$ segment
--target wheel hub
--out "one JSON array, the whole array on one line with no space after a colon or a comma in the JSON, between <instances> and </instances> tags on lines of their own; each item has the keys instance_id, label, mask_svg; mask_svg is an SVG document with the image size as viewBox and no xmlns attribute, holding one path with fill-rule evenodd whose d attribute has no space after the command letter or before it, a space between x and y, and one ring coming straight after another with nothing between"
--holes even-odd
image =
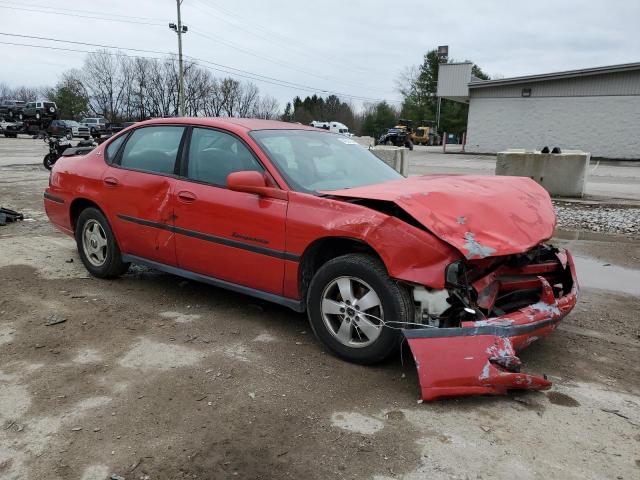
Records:
<instances>
[{"instance_id":1,"label":"wheel hub","mask_svg":"<svg viewBox=\"0 0 640 480\"><path fill-rule=\"evenodd\" d=\"M364 281L355 277L341 277L332 281L325 287L322 298L321 311L324 322L328 330L340 343L353 348L362 348L374 343L378 338L384 326L382 304L376 292Z\"/></svg>"},{"instance_id":2,"label":"wheel hub","mask_svg":"<svg viewBox=\"0 0 640 480\"><path fill-rule=\"evenodd\" d=\"M107 241L105 232L101 225L95 220L91 219L84 225L83 232L83 241L82 243L85 255L89 262L94 266L99 267L105 263L107 252Z\"/></svg>"}]
</instances>

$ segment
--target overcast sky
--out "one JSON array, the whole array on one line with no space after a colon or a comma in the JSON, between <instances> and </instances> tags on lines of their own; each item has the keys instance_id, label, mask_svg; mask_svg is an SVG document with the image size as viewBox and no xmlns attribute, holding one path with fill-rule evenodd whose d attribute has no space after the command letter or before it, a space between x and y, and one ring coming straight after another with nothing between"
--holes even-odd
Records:
<instances>
[{"instance_id":1,"label":"overcast sky","mask_svg":"<svg viewBox=\"0 0 640 480\"><path fill-rule=\"evenodd\" d=\"M457 60L472 60L491 76L506 77L640 61L640 35L638 29L640 0L581 1L577 0L539 0L528 2L513 0L450 0L443 2L412 0L393 2L378 0L242 0L183 0L183 21L190 29L184 38L184 54L204 60L304 86L320 94L327 91L374 99L399 100L394 82L404 67L420 63L424 52L439 45L449 45L450 57ZM0 0L0 32L69 40L171 53L177 51L177 38L166 24L176 21L176 0L114 0L103 2L27 0ZM54 84L62 71L81 66L85 53L0 45L0 81L12 85L40 86ZM292 96L312 93L301 88L279 86L254 80L262 93L275 96L283 106ZM85 50L96 49L92 47L0 35L0 42L13 42ZM83 18L78 15L106 18Z\"/></svg>"}]
</instances>

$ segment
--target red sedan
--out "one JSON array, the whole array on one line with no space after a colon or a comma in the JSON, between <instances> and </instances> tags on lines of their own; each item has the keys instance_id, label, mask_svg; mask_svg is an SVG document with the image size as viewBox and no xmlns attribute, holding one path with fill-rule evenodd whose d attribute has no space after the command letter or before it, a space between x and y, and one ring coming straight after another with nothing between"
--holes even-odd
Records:
<instances>
[{"instance_id":1,"label":"red sedan","mask_svg":"<svg viewBox=\"0 0 640 480\"><path fill-rule=\"evenodd\" d=\"M173 118L137 123L82 157L64 157L56 163L43 198L50 222L76 239L80 257L91 274L101 278L118 277L135 263L275 302L308 314L314 333L332 352L349 361L370 364L384 360L406 337L416 359L424 399L481 393L502 393L509 388L549 388L546 378L520 373L515 351L548 334L576 303L577 284L570 254L545 243L552 235L556 217L548 194L531 179L512 177L436 175L405 178L349 138L304 126L280 122L243 119Z\"/></svg>"}]
</instances>

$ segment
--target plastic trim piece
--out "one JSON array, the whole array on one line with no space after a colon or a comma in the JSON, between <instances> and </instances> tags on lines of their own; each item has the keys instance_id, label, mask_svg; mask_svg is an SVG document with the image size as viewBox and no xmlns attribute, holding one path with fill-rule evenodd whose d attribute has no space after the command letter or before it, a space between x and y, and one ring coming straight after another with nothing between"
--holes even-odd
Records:
<instances>
[{"instance_id":1,"label":"plastic trim piece","mask_svg":"<svg viewBox=\"0 0 640 480\"><path fill-rule=\"evenodd\" d=\"M255 289L197 273L143 258L138 256L125 254L122 257L123 262L128 262L153 268L168 273L215 286L285 306L297 312L305 312L304 303L300 301L271 293Z\"/></svg>"},{"instance_id":2,"label":"plastic trim piece","mask_svg":"<svg viewBox=\"0 0 640 480\"><path fill-rule=\"evenodd\" d=\"M141 225L164 230L210 242L241 249L256 253L286 260L300 262L300 256L292 253L249 244L242 242L195 231L173 226L168 224L141 219L117 213L117 217L122 220L127 221Z\"/></svg>"},{"instance_id":3,"label":"plastic trim piece","mask_svg":"<svg viewBox=\"0 0 640 480\"><path fill-rule=\"evenodd\" d=\"M43 195L45 199L49 200L55 203L62 204L66 203L65 202L64 199L61 198L45 192Z\"/></svg>"}]
</instances>

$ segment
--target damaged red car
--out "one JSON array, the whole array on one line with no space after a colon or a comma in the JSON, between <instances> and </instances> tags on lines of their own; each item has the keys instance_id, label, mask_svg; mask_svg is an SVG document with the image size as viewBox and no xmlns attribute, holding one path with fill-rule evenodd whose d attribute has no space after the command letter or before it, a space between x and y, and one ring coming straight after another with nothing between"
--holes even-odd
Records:
<instances>
[{"instance_id":1,"label":"damaged red car","mask_svg":"<svg viewBox=\"0 0 640 480\"><path fill-rule=\"evenodd\" d=\"M82 261L93 276L110 279L126 272L131 262L285 305L299 312L306 311L317 338L331 351L348 361L369 365L387 358L406 338L416 361L423 399L475 394L499 394L515 388L549 388L547 378L522 373L516 352L550 333L575 304L578 288L571 254L546 243L554 233L555 213L547 192L529 178L450 175L404 177L348 137L289 123L242 119L173 118L137 123L85 155L63 157L54 167L43 200L51 223L75 238Z\"/></svg>"}]
</instances>

